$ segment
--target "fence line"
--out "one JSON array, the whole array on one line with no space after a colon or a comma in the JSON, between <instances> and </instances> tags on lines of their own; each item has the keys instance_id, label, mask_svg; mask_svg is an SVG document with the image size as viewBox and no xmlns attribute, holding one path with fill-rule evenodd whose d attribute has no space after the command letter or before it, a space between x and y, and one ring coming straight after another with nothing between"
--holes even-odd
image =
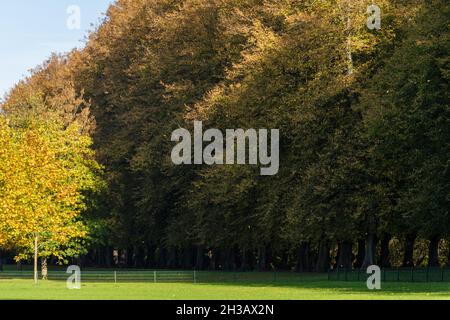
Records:
<instances>
[{"instance_id":1,"label":"fence line","mask_svg":"<svg viewBox=\"0 0 450 320\"><path fill-rule=\"evenodd\" d=\"M385 282L450 282L450 267L429 267L427 268L385 268L381 269L381 279ZM328 281L366 281L370 274L366 274L366 270L338 268L338 269L328 271Z\"/></svg>"},{"instance_id":2,"label":"fence line","mask_svg":"<svg viewBox=\"0 0 450 320\"><path fill-rule=\"evenodd\" d=\"M220 271L176 270L116 270L112 269L108 270L85 270L81 269L81 280L87 282L109 282L113 283L128 282L158 283L173 282L200 283L295 283L305 281L318 280L323 281L327 279L326 273L299 273L288 271L245 272L241 271ZM11 271L0 272L0 280L5 279L33 279L33 270L27 270L21 271L9 270ZM62 270L49 269L48 276L49 280L65 280L71 275ZM39 271L39 279L42 275Z\"/></svg>"},{"instance_id":3,"label":"fence line","mask_svg":"<svg viewBox=\"0 0 450 320\"><path fill-rule=\"evenodd\" d=\"M81 271L81 281L90 282L122 283L127 282L160 283L182 282L187 283L224 283L228 282L233 283L239 282L256 283L300 283L305 280L310 281L353 281L366 281L368 276L365 270L353 269L338 269L330 270L328 274L283 272L257 272L211 271L200 271L192 270L184 271L162 270L89 270ZM450 268L390 268L381 270L381 279L385 282L450 282ZM33 270L19 271L11 271L0 272L0 280L11 279L33 279ZM48 280L65 281L71 275L62 270L49 270L48 275ZM39 271L39 279L42 275Z\"/></svg>"},{"instance_id":4,"label":"fence line","mask_svg":"<svg viewBox=\"0 0 450 320\"><path fill-rule=\"evenodd\" d=\"M82 281L109 282L115 283L122 282L150 282L157 283L180 282L196 282L196 276L195 271L119 271L115 270L113 271L81 271L81 277ZM4 272L0 272L0 279L6 280L7 279L33 279L33 271L6 271ZM66 280L71 275L63 271L48 271L48 280ZM38 272L39 277L42 276L41 272Z\"/></svg>"}]
</instances>

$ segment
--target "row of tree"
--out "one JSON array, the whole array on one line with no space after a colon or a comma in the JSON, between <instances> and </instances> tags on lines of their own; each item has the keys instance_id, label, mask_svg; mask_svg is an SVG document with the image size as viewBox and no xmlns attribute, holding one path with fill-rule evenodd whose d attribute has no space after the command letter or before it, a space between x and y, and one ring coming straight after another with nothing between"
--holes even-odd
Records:
<instances>
[{"instance_id":1,"label":"row of tree","mask_svg":"<svg viewBox=\"0 0 450 320\"><path fill-rule=\"evenodd\" d=\"M99 195L92 193L86 198L88 210L83 216L90 226L89 254L79 256L84 264L184 268L261 269L277 268L324 271L331 267L365 267L372 264L409 266L425 264L433 266L449 263L450 253L450 128L449 79L450 75L449 2L442 0L418 1L380 0L382 28L374 31L367 27L367 7L373 2L364 0L301 1L251 0L118 0L109 9L104 21L88 38L85 48L63 57L56 55L10 92L2 106L7 117L22 117L24 110L34 110L33 101L41 98L45 107L35 112L36 116L51 113L67 126L78 122L78 133L93 137L97 159L104 167L108 187ZM260 176L256 166L175 166L171 160L171 133L178 128L192 128L194 120L202 120L205 128L280 128L280 172L274 177Z\"/></svg>"}]
</instances>

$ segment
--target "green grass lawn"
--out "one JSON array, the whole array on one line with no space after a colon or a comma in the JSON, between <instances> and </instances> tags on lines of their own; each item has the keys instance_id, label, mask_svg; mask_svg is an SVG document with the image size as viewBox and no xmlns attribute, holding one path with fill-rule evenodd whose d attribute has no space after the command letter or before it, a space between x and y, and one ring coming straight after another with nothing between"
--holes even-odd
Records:
<instances>
[{"instance_id":1,"label":"green grass lawn","mask_svg":"<svg viewBox=\"0 0 450 320\"><path fill-rule=\"evenodd\" d=\"M363 282L336 282L313 278L309 280L303 280L296 283L290 282L282 283L216 283L212 284L174 283L100 283L84 282L80 290L68 290L64 281L40 281L37 286L30 280L0 280L0 299L28 299L53 300L57 299L84 300L98 299L103 300L125 299L142 300L150 300L154 299L161 300L203 300L208 299L212 300L231 299L241 300L250 299L260 300L269 299L303 300L330 299L345 299L349 300L362 299L443 299L450 300L450 283L383 283L381 291L369 291Z\"/></svg>"}]
</instances>

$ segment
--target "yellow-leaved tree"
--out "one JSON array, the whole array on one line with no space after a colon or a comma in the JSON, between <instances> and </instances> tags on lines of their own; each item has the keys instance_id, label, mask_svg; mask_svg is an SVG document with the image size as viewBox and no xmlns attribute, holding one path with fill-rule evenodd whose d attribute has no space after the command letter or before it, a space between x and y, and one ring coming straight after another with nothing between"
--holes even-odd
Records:
<instances>
[{"instance_id":1,"label":"yellow-leaved tree","mask_svg":"<svg viewBox=\"0 0 450 320\"><path fill-rule=\"evenodd\" d=\"M43 279L47 278L47 258L56 257L60 262L83 251L83 243L88 236L88 230L81 216L86 207L86 194L94 192L102 186L100 165L96 162L91 148L92 140L87 136L81 134L76 122L66 127L50 117L44 120L32 116L11 122L4 116L0 116L0 143L2 147L0 151L0 248L13 249L18 253L16 259L20 260L35 255L35 278L36 272L37 256L41 258Z\"/></svg>"}]
</instances>

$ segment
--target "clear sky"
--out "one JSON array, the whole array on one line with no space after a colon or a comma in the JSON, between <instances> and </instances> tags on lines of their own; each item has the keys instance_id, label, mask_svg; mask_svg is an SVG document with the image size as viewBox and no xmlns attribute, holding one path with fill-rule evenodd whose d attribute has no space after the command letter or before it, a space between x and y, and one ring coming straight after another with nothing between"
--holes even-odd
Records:
<instances>
[{"instance_id":1,"label":"clear sky","mask_svg":"<svg viewBox=\"0 0 450 320\"><path fill-rule=\"evenodd\" d=\"M89 30L93 30L92 23L97 24L103 16L112 0L2 0L0 4L0 98L4 95L13 85L28 74L28 70L40 64L49 57L52 52L67 52L74 48L83 46L83 41ZM80 29L69 29L67 20L72 21L74 11L68 12L69 6L79 6L80 12Z\"/></svg>"}]
</instances>

